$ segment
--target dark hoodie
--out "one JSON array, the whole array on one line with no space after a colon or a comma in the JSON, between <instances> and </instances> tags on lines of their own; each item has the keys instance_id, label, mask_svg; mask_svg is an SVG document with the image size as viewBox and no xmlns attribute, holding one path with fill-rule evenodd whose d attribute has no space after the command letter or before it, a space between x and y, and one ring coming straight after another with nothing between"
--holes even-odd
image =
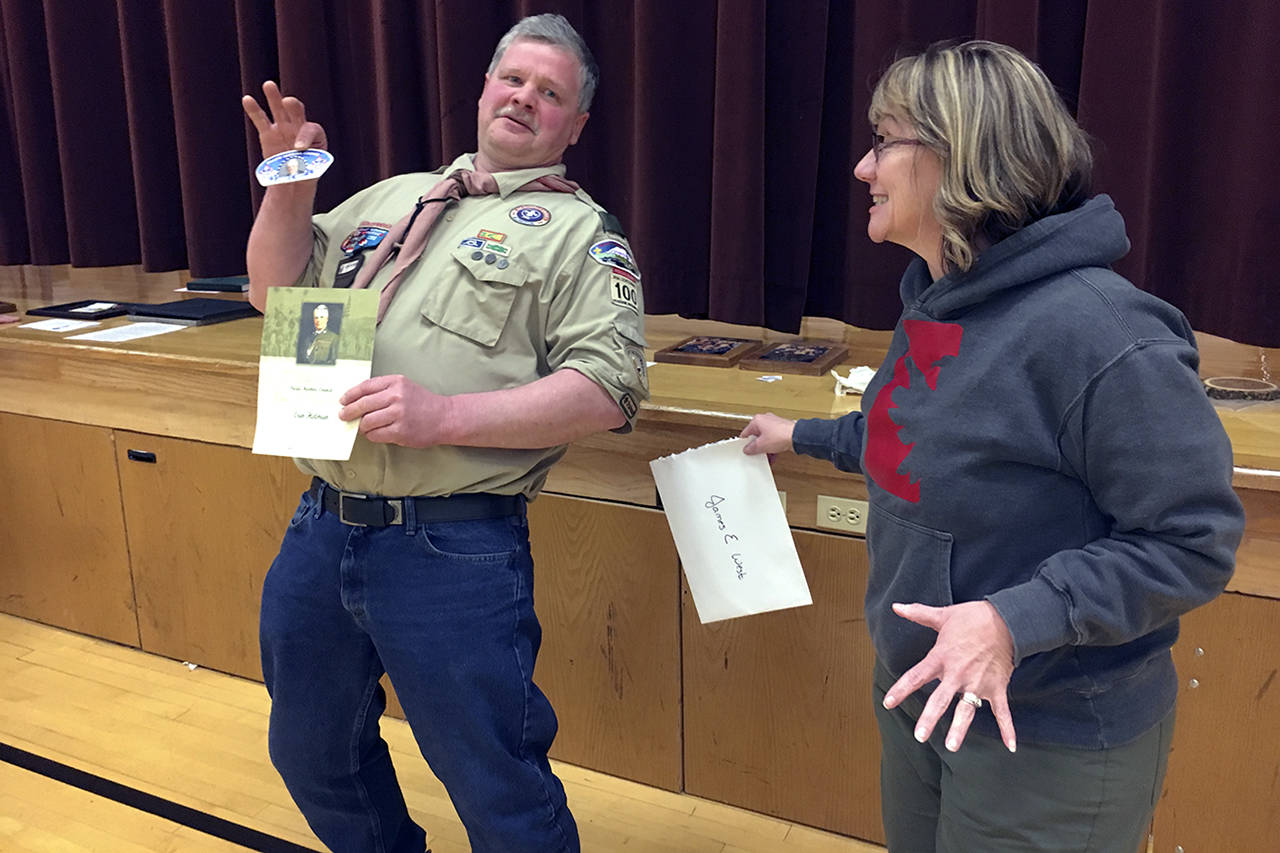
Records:
<instances>
[{"instance_id":1,"label":"dark hoodie","mask_svg":"<svg viewBox=\"0 0 1280 853\"><path fill-rule=\"evenodd\" d=\"M867 536L871 565L865 612L877 657L896 679L929 652L937 634L891 613L893 601L941 605L986 599L1000 612L1015 641L1015 666L1008 694L1019 741L1104 749L1130 741L1166 716L1176 699L1177 683L1169 649L1177 637L1179 615L1216 597L1230 577L1244 522L1242 508L1231 487L1232 459L1229 442L1197 376L1198 357L1191 328L1179 311L1114 274L1108 266L1129 250L1122 219L1107 196L1099 196L1068 212L1044 218L987 249L970 270L932 281L924 261L914 260L901 281L904 308L886 358L862 398L862 411L834 420L801 420L794 431L794 449L866 476L871 506ZM973 730L996 736L994 716L983 710Z\"/></svg>"}]
</instances>

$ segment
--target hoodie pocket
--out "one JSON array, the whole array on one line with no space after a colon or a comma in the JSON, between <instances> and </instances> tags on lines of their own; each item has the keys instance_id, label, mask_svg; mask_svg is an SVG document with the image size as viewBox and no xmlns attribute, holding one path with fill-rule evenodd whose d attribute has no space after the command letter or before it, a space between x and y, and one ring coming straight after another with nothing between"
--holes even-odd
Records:
<instances>
[{"instance_id":1,"label":"hoodie pocket","mask_svg":"<svg viewBox=\"0 0 1280 853\"><path fill-rule=\"evenodd\" d=\"M935 631L899 616L890 607L895 602L945 606L953 604L951 574L952 534L907 521L872 503L868 523L868 545L870 571L866 601L866 617L877 656L896 678L920 661L933 648L937 635Z\"/></svg>"}]
</instances>

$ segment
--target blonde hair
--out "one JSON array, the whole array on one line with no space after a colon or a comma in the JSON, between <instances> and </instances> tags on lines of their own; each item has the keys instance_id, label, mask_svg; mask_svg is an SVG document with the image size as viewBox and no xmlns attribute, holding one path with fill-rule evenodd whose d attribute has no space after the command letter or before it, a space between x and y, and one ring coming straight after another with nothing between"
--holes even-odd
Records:
<instances>
[{"instance_id":1,"label":"blonde hair","mask_svg":"<svg viewBox=\"0 0 1280 853\"><path fill-rule=\"evenodd\" d=\"M942 177L933 210L942 230L942 259L945 272L969 270L982 249L1049 214L1077 207L1088 195L1092 163L1088 140L1041 69L1016 50L997 43L977 40L958 44L935 43L919 55L898 59L884 74L873 93L868 116L874 126L887 117L906 123L942 161Z\"/></svg>"}]
</instances>

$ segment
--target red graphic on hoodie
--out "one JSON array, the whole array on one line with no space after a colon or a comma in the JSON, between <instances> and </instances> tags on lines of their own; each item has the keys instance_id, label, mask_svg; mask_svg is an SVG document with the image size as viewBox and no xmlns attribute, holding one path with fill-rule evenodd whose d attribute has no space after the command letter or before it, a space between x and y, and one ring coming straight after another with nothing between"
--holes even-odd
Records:
<instances>
[{"instance_id":1,"label":"red graphic on hoodie","mask_svg":"<svg viewBox=\"0 0 1280 853\"><path fill-rule=\"evenodd\" d=\"M881 389L867 418L867 439L864 470L881 487L892 494L912 503L918 503L920 496L919 479L913 481L910 471L898 471L915 444L904 444L898 435L902 427L891 419L889 412L897 407L891 397L898 388L910 388L910 371L906 362L909 357L924 377L929 388L936 391L941 366L937 363L944 357L957 356L963 332L961 325L908 319L903 321L908 343L907 352L895 363L893 379Z\"/></svg>"}]
</instances>

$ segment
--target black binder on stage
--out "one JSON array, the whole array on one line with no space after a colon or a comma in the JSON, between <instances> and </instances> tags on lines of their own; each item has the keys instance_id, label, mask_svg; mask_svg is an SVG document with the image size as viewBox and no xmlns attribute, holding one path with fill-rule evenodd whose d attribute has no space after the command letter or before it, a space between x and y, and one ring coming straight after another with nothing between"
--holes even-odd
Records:
<instances>
[{"instance_id":1,"label":"black binder on stage","mask_svg":"<svg viewBox=\"0 0 1280 853\"><path fill-rule=\"evenodd\" d=\"M130 303L127 319L135 321L164 322L186 325L207 325L247 317L261 316L260 312L247 302L202 297L156 304Z\"/></svg>"},{"instance_id":2,"label":"black binder on stage","mask_svg":"<svg viewBox=\"0 0 1280 853\"><path fill-rule=\"evenodd\" d=\"M77 301L27 309L26 313L30 315L82 320L99 320L124 315L130 308L130 304L98 299L86 299Z\"/></svg>"},{"instance_id":3,"label":"black binder on stage","mask_svg":"<svg viewBox=\"0 0 1280 853\"><path fill-rule=\"evenodd\" d=\"M200 278L189 279L186 286L188 291L205 292L221 292L242 293L248 291L249 281L247 274L237 276L231 276Z\"/></svg>"}]
</instances>

